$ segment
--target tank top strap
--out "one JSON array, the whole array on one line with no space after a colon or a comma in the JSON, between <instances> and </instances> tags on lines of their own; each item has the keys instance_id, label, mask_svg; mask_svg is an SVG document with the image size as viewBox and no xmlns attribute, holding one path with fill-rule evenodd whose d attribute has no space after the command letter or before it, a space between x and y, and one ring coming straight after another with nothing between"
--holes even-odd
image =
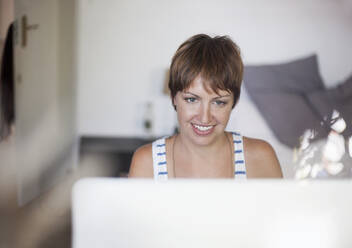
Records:
<instances>
[{"instance_id":1,"label":"tank top strap","mask_svg":"<svg viewBox=\"0 0 352 248\"><path fill-rule=\"evenodd\" d=\"M243 138L243 136L238 132L232 132L234 147L234 178L237 179L247 179L247 175L246 170L244 153Z\"/></svg>"},{"instance_id":2,"label":"tank top strap","mask_svg":"<svg viewBox=\"0 0 352 248\"><path fill-rule=\"evenodd\" d=\"M157 140L152 143L153 163L154 176L154 180L159 181L164 181L168 179L168 175L166 157L166 141L165 137Z\"/></svg>"}]
</instances>

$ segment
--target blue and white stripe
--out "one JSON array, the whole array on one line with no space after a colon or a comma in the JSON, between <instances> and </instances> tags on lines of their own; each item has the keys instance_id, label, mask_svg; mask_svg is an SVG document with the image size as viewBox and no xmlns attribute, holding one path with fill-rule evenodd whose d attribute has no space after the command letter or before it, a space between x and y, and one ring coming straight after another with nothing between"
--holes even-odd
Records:
<instances>
[{"instance_id":1,"label":"blue and white stripe","mask_svg":"<svg viewBox=\"0 0 352 248\"><path fill-rule=\"evenodd\" d=\"M154 179L158 181L164 181L168 180L168 176L166 156L166 138L162 138L153 142L152 146L153 154ZM234 147L234 178L242 180L247 178L247 175L245 163L243 143L243 137L240 133L236 132L232 132Z\"/></svg>"},{"instance_id":2,"label":"blue and white stripe","mask_svg":"<svg viewBox=\"0 0 352 248\"><path fill-rule=\"evenodd\" d=\"M234 146L234 175L235 179L246 179L247 177L245 162L244 152L243 145L243 137L240 133L236 132L235 132L232 133Z\"/></svg>"},{"instance_id":3,"label":"blue and white stripe","mask_svg":"<svg viewBox=\"0 0 352 248\"><path fill-rule=\"evenodd\" d=\"M153 142L152 147L153 159L154 179L154 180L163 181L168 179L168 175L166 157L166 143L165 138L163 138L157 140Z\"/></svg>"}]
</instances>

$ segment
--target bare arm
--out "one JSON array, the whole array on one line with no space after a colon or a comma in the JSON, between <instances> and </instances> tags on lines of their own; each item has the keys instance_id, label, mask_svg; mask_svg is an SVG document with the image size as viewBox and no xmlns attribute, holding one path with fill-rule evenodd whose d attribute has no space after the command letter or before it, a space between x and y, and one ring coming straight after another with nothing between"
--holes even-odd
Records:
<instances>
[{"instance_id":1,"label":"bare arm","mask_svg":"<svg viewBox=\"0 0 352 248\"><path fill-rule=\"evenodd\" d=\"M152 149L152 145L148 144L137 149L133 155L128 177L130 178L132 177L153 178L153 170Z\"/></svg>"},{"instance_id":2,"label":"bare arm","mask_svg":"<svg viewBox=\"0 0 352 248\"><path fill-rule=\"evenodd\" d=\"M271 145L263 140L253 139L246 138L245 143L245 156L247 168L247 171L249 178L281 178L283 177L280 165L275 152Z\"/></svg>"}]
</instances>

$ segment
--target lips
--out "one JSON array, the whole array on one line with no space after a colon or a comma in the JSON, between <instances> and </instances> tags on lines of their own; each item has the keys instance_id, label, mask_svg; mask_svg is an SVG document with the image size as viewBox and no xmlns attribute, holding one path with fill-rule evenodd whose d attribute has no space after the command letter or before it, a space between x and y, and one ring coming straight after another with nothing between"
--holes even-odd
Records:
<instances>
[{"instance_id":1,"label":"lips","mask_svg":"<svg viewBox=\"0 0 352 248\"><path fill-rule=\"evenodd\" d=\"M193 123L191 124L194 132L198 135L203 136L208 135L212 133L215 127L215 125L203 125L193 124Z\"/></svg>"}]
</instances>

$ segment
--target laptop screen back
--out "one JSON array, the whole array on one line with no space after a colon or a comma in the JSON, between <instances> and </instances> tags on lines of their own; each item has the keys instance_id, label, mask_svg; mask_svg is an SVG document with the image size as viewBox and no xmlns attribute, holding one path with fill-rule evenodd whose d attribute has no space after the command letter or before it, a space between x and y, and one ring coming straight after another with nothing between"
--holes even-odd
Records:
<instances>
[{"instance_id":1,"label":"laptop screen back","mask_svg":"<svg viewBox=\"0 0 352 248\"><path fill-rule=\"evenodd\" d=\"M150 247L154 248L175 247L271 247L320 247L352 247L352 185L351 181L309 181L255 180L244 182L237 182L233 180L171 180L166 183L156 183L150 180L133 179L111 179L94 178L80 180L73 188L73 248L127 247L131 248Z\"/></svg>"}]
</instances>

